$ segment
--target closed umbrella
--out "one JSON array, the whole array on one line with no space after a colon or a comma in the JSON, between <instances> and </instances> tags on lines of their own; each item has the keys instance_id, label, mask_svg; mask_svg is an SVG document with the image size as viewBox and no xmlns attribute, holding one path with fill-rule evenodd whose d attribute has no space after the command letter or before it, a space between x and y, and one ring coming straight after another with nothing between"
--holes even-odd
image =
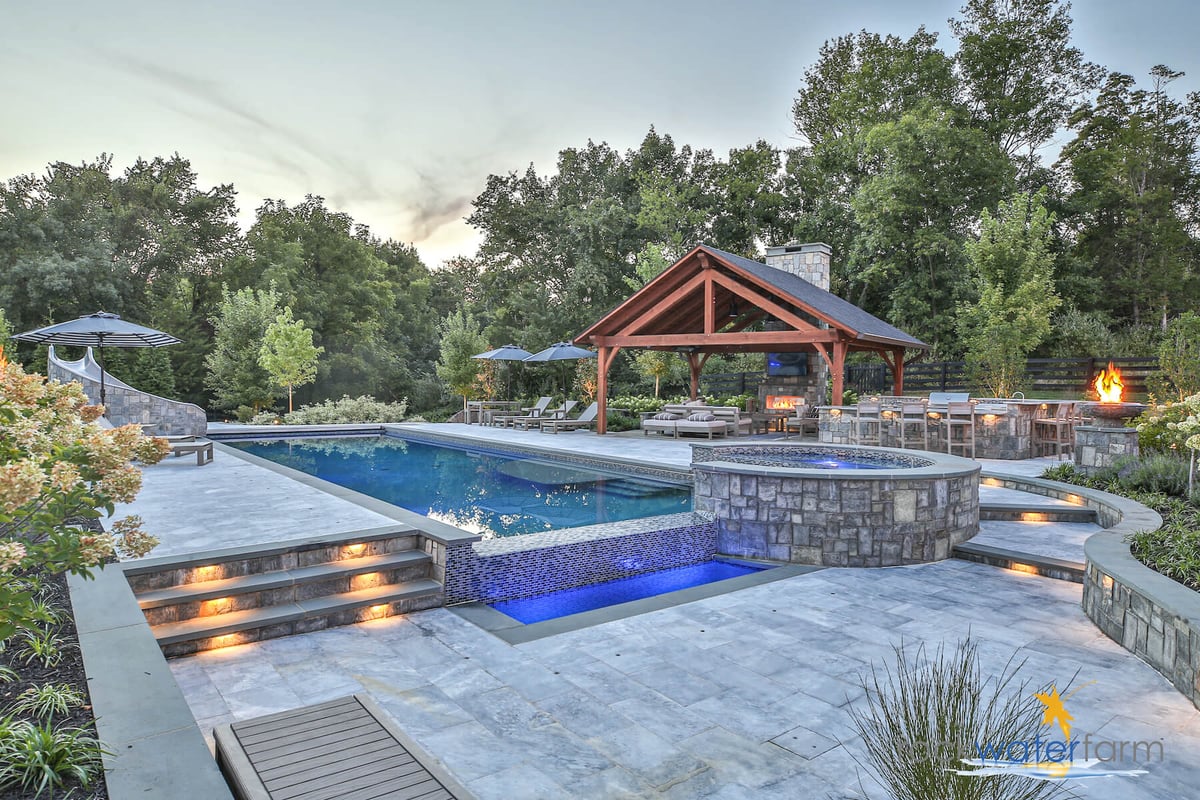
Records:
<instances>
[{"instance_id":1,"label":"closed umbrella","mask_svg":"<svg viewBox=\"0 0 1200 800\"><path fill-rule=\"evenodd\" d=\"M169 334L121 319L119 315L101 311L72 320L16 335L11 338L37 344L47 344L96 348L99 354L100 374L100 405L105 404L105 373L103 363L103 347L133 348L140 347L159 347L179 343L179 339Z\"/></svg>"}]
</instances>

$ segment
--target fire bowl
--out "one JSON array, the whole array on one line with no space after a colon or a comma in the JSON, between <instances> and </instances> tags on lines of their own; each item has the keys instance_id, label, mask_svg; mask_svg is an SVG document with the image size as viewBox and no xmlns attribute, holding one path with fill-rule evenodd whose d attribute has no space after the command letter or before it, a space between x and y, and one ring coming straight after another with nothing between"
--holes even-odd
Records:
<instances>
[{"instance_id":1,"label":"fire bowl","mask_svg":"<svg viewBox=\"0 0 1200 800\"><path fill-rule=\"evenodd\" d=\"M1083 415L1093 417L1100 425L1105 424L1101 420L1107 421L1110 425L1115 423L1119 420L1130 419L1139 415L1147 409L1147 404L1122 402L1115 403L1105 402L1094 402L1083 405Z\"/></svg>"}]
</instances>

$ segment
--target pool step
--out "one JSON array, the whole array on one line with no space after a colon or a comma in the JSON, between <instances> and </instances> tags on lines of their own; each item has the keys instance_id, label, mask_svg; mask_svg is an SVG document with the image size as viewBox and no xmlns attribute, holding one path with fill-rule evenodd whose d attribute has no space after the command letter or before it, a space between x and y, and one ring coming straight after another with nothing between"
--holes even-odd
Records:
<instances>
[{"instance_id":1,"label":"pool step","mask_svg":"<svg viewBox=\"0 0 1200 800\"><path fill-rule=\"evenodd\" d=\"M255 547L233 548L173 560L167 557L126 564L125 572L141 608L164 653L168 657L342 625L443 605L443 587L436 579L431 557L417 548L417 531L400 525Z\"/></svg>"}]
</instances>

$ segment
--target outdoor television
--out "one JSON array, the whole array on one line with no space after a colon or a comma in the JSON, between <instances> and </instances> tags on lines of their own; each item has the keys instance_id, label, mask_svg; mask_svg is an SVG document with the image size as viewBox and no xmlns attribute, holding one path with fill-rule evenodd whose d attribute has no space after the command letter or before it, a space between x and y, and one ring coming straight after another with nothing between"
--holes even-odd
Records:
<instances>
[{"instance_id":1,"label":"outdoor television","mask_svg":"<svg viewBox=\"0 0 1200 800\"><path fill-rule=\"evenodd\" d=\"M790 352L786 353L767 353L767 374L771 377L784 377L803 376L808 374L808 353L802 352Z\"/></svg>"}]
</instances>

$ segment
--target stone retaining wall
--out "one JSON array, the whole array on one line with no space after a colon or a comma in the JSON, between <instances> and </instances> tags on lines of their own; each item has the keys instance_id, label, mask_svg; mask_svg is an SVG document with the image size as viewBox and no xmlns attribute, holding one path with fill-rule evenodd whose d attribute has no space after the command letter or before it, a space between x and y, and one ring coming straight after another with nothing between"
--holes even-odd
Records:
<instances>
[{"instance_id":1,"label":"stone retaining wall","mask_svg":"<svg viewBox=\"0 0 1200 800\"><path fill-rule=\"evenodd\" d=\"M1085 613L1106 635L1149 664L1162 674L1200 709L1200 594L1150 569L1133 557L1123 535L1107 532L1090 537L1084 545L1087 560L1082 603Z\"/></svg>"},{"instance_id":2,"label":"stone retaining wall","mask_svg":"<svg viewBox=\"0 0 1200 800\"><path fill-rule=\"evenodd\" d=\"M154 425L152 433L160 435L204 435L207 429L207 418L204 410L193 404L171 400L120 385L112 385L106 381L105 390L106 418L117 427L129 424ZM64 383L75 381L81 384L86 395L92 402L99 403L100 386L98 381L74 373L56 364L53 359L48 364L48 378Z\"/></svg>"}]
</instances>

